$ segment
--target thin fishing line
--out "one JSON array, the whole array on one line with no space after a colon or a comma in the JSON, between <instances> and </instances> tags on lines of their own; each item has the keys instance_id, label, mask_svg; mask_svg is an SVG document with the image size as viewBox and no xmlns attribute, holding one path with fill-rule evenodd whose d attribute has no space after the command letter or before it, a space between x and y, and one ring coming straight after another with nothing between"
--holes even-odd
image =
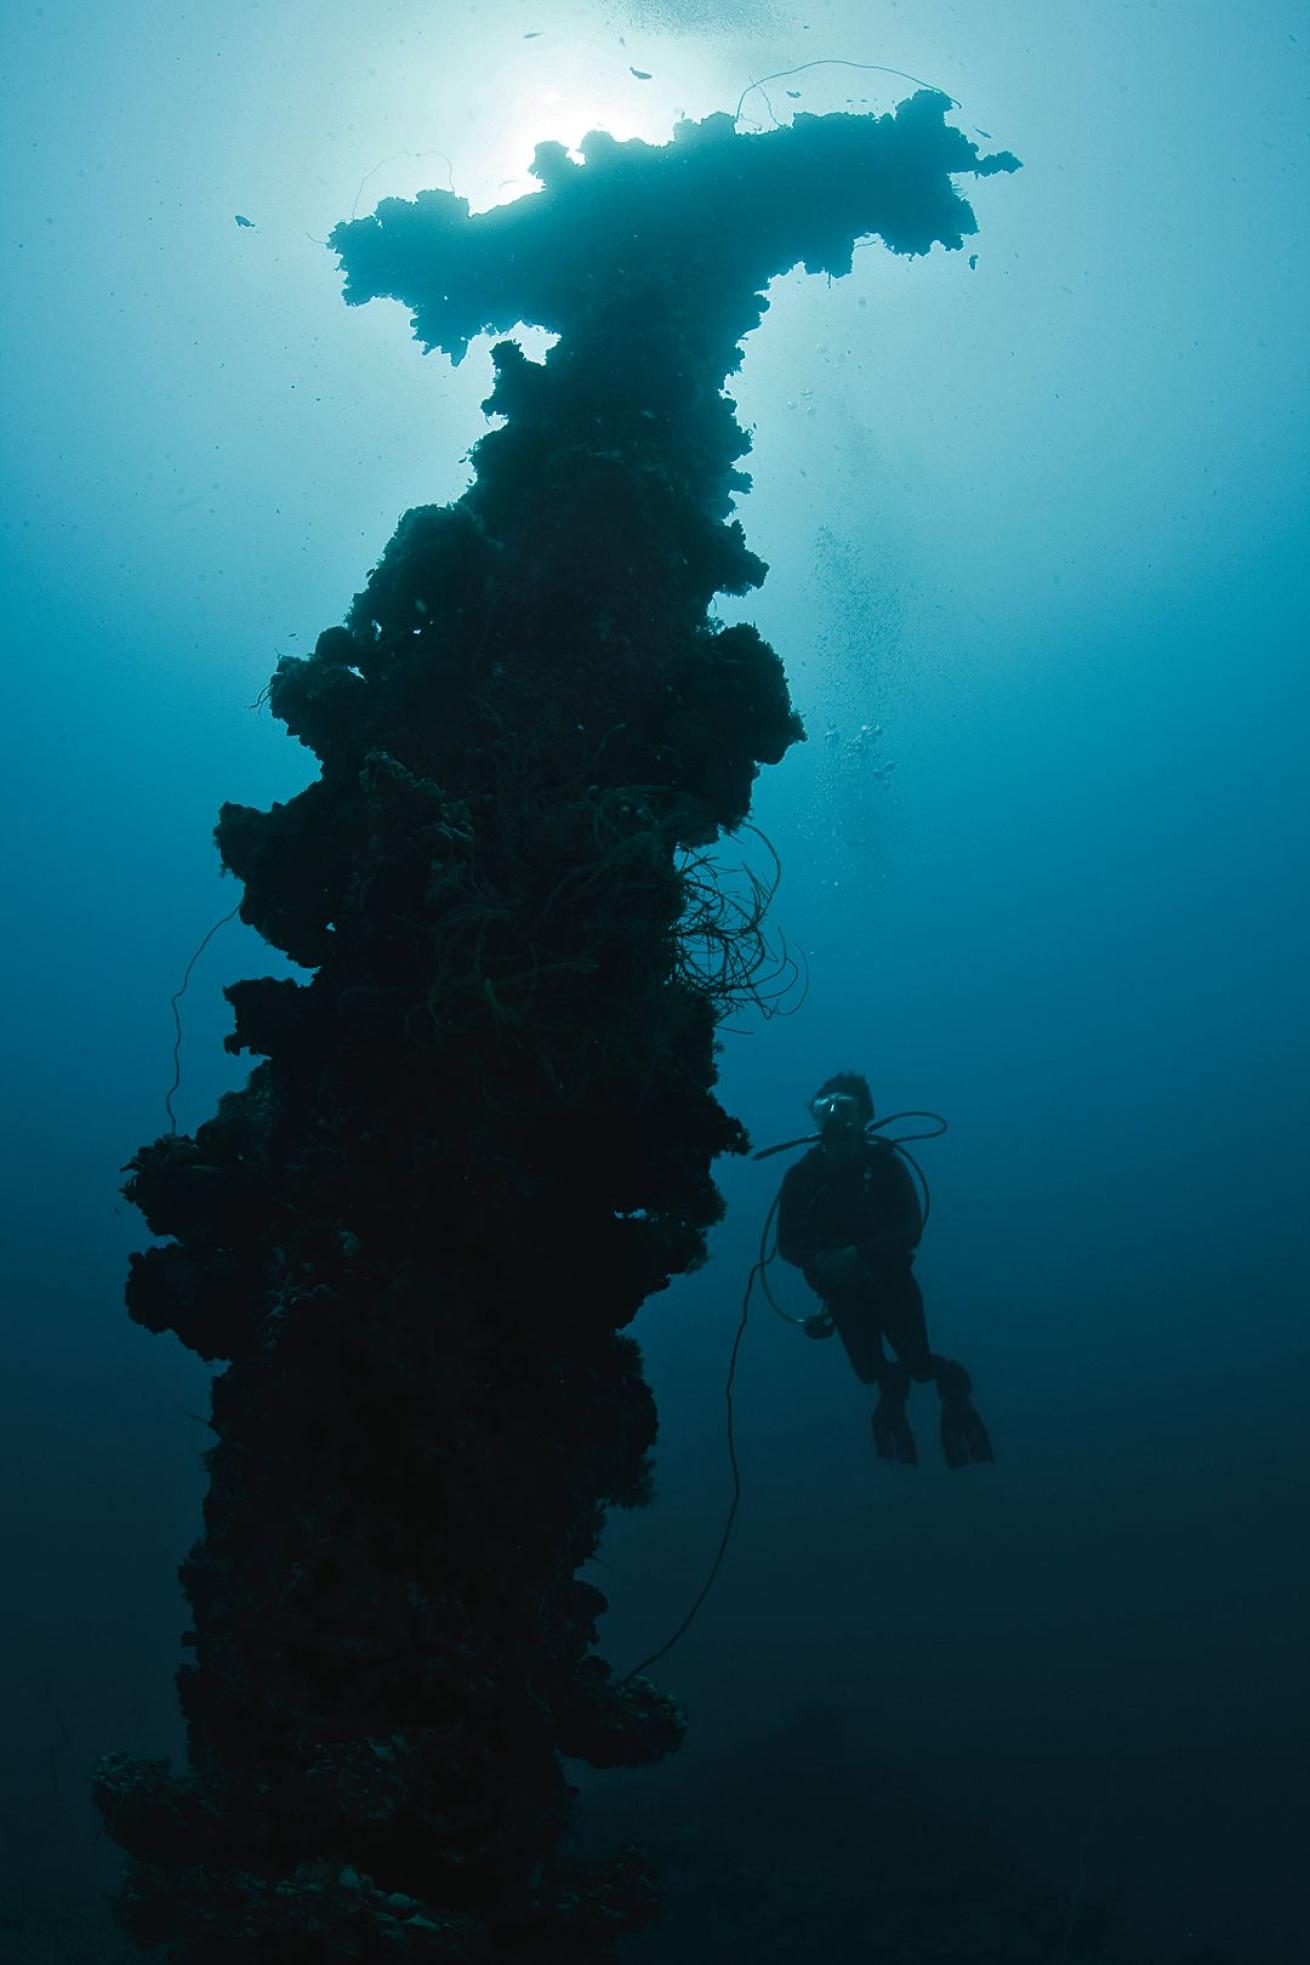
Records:
<instances>
[{"instance_id":1,"label":"thin fishing line","mask_svg":"<svg viewBox=\"0 0 1310 1965\"><path fill-rule=\"evenodd\" d=\"M239 904L212 926L195 950L186 967L181 985L170 1000L175 1026L175 1040L173 1049L174 1079L164 1101L170 1122L169 1135L177 1135L177 1124L172 1101L180 1086L181 1073L180 1058L182 1039L182 1023L178 1006L188 987L193 968L214 934L238 914Z\"/></svg>"},{"instance_id":2,"label":"thin fishing line","mask_svg":"<svg viewBox=\"0 0 1310 1965\"><path fill-rule=\"evenodd\" d=\"M727 1444L732 1477L732 1498L718 1549L705 1582L688 1612L668 1640L615 1683L615 1690L628 1684L671 1650L688 1628L710 1592L726 1554L741 1496L741 1479L735 1444L734 1419L734 1381L741 1344L747 1325L751 1291L762 1266L758 1261L751 1270L743 1297L740 1317L733 1344L725 1387L727 1422Z\"/></svg>"},{"instance_id":3,"label":"thin fishing line","mask_svg":"<svg viewBox=\"0 0 1310 1965\"><path fill-rule=\"evenodd\" d=\"M355 221L360 200L363 195L365 187L373 176L386 165L401 158L408 158L418 161L434 155L442 158L447 166L449 189L453 195L455 191L452 161L443 151L433 148L419 152L403 150L381 160L362 176L351 210L351 222Z\"/></svg>"},{"instance_id":4,"label":"thin fishing line","mask_svg":"<svg viewBox=\"0 0 1310 1965\"><path fill-rule=\"evenodd\" d=\"M947 99L955 109L960 109L964 106L945 90L905 71L879 64L862 63L838 58L820 58L787 70L774 72L749 83L739 98L733 121L740 120L744 103L748 95L768 82L797 75L818 67L832 65L892 75L912 82L920 87L933 89Z\"/></svg>"}]
</instances>

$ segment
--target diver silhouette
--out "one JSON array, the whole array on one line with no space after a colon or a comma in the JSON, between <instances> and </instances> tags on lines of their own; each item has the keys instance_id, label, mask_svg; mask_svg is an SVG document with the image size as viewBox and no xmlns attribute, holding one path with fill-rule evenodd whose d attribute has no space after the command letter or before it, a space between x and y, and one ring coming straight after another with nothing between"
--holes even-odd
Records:
<instances>
[{"instance_id":1,"label":"diver silhouette","mask_svg":"<svg viewBox=\"0 0 1310 1965\"><path fill-rule=\"evenodd\" d=\"M858 1379L878 1387L879 1399L871 1419L874 1444L879 1457L916 1466L917 1448L905 1409L911 1382L936 1382L941 1401L940 1434L945 1459L952 1469L995 1458L986 1427L972 1404L972 1380L963 1365L930 1351L922 1294L912 1271L925 1220L914 1181L895 1144L873 1132L874 1105L867 1079L855 1072L838 1072L818 1088L808 1107L818 1129L817 1143L785 1175L778 1202L777 1251L787 1261L800 1268L825 1307L803 1325L812 1338L839 1335ZM888 1360L883 1340L890 1344L895 1360Z\"/></svg>"}]
</instances>

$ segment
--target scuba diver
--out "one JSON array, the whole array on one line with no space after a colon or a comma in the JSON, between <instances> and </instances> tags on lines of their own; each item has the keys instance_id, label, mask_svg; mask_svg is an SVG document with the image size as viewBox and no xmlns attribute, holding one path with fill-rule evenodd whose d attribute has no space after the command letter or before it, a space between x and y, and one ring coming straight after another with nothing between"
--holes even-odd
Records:
<instances>
[{"instance_id":1,"label":"scuba diver","mask_svg":"<svg viewBox=\"0 0 1310 1965\"><path fill-rule=\"evenodd\" d=\"M777 1252L800 1269L825 1306L803 1324L814 1339L839 1334L857 1377L880 1391L871 1422L875 1449L881 1458L915 1466L919 1456L905 1409L911 1382L935 1382L941 1399L940 1436L947 1464L954 1469L995 1458L988 1432L971 1401L972 1381L964 1367L929 1350L922 1295L911 1270L925 1219L913 1179L894 1143L873 1131L874 1104L866 1078L856 1072L838 1072L820 1087L807 1106L818 1129L816 1144L785 1176L777 1205ZM887 1359L884 1338L895 1355Z\"/></svg>"}]
</instances>

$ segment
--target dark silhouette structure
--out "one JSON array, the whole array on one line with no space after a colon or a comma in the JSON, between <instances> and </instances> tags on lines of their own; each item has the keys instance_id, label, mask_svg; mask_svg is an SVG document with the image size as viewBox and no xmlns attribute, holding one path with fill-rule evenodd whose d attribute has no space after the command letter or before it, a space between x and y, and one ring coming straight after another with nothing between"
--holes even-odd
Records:
<instances>
[{"instance_id":1,"label":"dark silhouette structure","mask_svg":"<svg viewBox=\"0 0 1310 1965\"><path fill-rule=\"evenodd\" d=\"M270 706L322 764L315 783L269 812L225 805L216 833L224 864L245 884L241 915L309 974L233 984L231 1049L261 1060L194 1137L166 1136L137 1152L128 1191L159 1241L132 1262L130 1314L225 1366L214 1383L204 1531L182 1569L193 1615L180 1682L190 1764L111 1756L97 1771L96 1800L128 1860L120 1909L136 1940L185 1961L600 1959L655 1910L653 1879L634 1852L582 1867L556 1857L571 1799L563 1759L634 1766L670 1751L682 1729L677 1705L643 1678L619 1686L592 1647L603 1597L574 1573L596 1547L606 1507L644 1499L656 1416L627 1325L644 1299L699 1261L720 1205L710 1165L746 1140L714 1096L716 1019L763 977L759 910L734 906L716 886L709 848L747 815L754 776L801 736L777 656L752 628L713 623L709 603L764 579L729 509L749 443L720 388L765 309L764 285L794 265L838 276L868 234L904 254L960 245L975 223L951 176L1013 169L944 123L945 98L924 91L886 117L797 117L794 126L742 137L726 114L680 125L666 148L589 136L581 165L552 143L536 151L541 194L478 216L444 190L393 201L332 233L353 305L388 294L411 307L418 339L459 361L475 334L536 322L561 336L543 364L502 341L473 486L455 505L410 510L345 618L272 678Z\"/></svg>"}]
</instances>

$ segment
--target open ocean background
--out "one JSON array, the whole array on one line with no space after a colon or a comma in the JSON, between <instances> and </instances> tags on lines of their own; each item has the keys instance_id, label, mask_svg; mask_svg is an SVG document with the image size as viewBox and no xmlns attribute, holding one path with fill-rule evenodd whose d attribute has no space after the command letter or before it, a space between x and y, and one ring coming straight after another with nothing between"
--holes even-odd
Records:
<instances>
[{"instance_id":1,"label":"open ocean background","mask_svg":"<svg viewBox=\"0 0 1310 1965\"><path fill-rule=\"evenodd\" d=\"M179 1562L199 1529L206 1367L122 1310L125 1259L145 1230L117 1193L122 1163L166 1126L174 992L201 937L236 901L209 836L223 798L264 806L301 788L314 762L256 703L275 661L339 619L407 507L460 495L491 372L485 337L459 369L421 355L398 308L345 309L326 232L355 209L448 180L480 206L522 194L534 142L595 127L664 141L677 117L733 107L754 77L831 57L904 70L960 99L953 120L1023 159L1020 175L964 185L980 221L975 252L899 261L874 244L845 280L783 279L732 390L755 441L745 535L773 569L761 592L720 612L755 621L781 653L810 739L761 779L755 816L785 865L774 919L808 957L809 994L795 1015L726 1034L721 1095L762 1147L806 1128L805 1098L832 1069L865 1070L880 1108L936 1107L952 1131L923 1150L934 1213L918 1266L935 1343L970 1364L999 1463L948 1476L927 1392L912 1401L924 1465L912 1473L873 1460L864 1392L834 1345L810 1345L755 1299L735 1387L743 1504L716 1589L657 1675L691 1710L687 1747L661 1769L584 1780L579 1838L628 1831L655 1850L670 1883L669 1923L631 1947L641 1961L1016 1959L1033 1904L1057 1905L1054 1965L1095 1956L1147 1965L1275 1965L1304 1956L1308 1266L1307 338L1310 9L1294 0L844 0L725 8L682 0L481 0L479 5L13 0L0 30L7 131L0 604L4 641L4 1058L0 1958L22 1965L120 1956L97 1900L117 1869L87 1796L102 1751L178 1753ZM637 1326L662 1414L655 1507L613 1520L595 1578L611 1597L605 1652L621 1671L672 1632L705 1579L729 1500L722 1386L745 1278L785 1159L719 1168L729 1207L706 1266L645 1306ZM179 1124L192 1130L247 1067L223 1055L224 982L286 966L237 922L209 943L185 996ZM827 65L746 95L743 128L806 109L891 108L914 84L889 74Z\"/></svg>"}]
</instances>

